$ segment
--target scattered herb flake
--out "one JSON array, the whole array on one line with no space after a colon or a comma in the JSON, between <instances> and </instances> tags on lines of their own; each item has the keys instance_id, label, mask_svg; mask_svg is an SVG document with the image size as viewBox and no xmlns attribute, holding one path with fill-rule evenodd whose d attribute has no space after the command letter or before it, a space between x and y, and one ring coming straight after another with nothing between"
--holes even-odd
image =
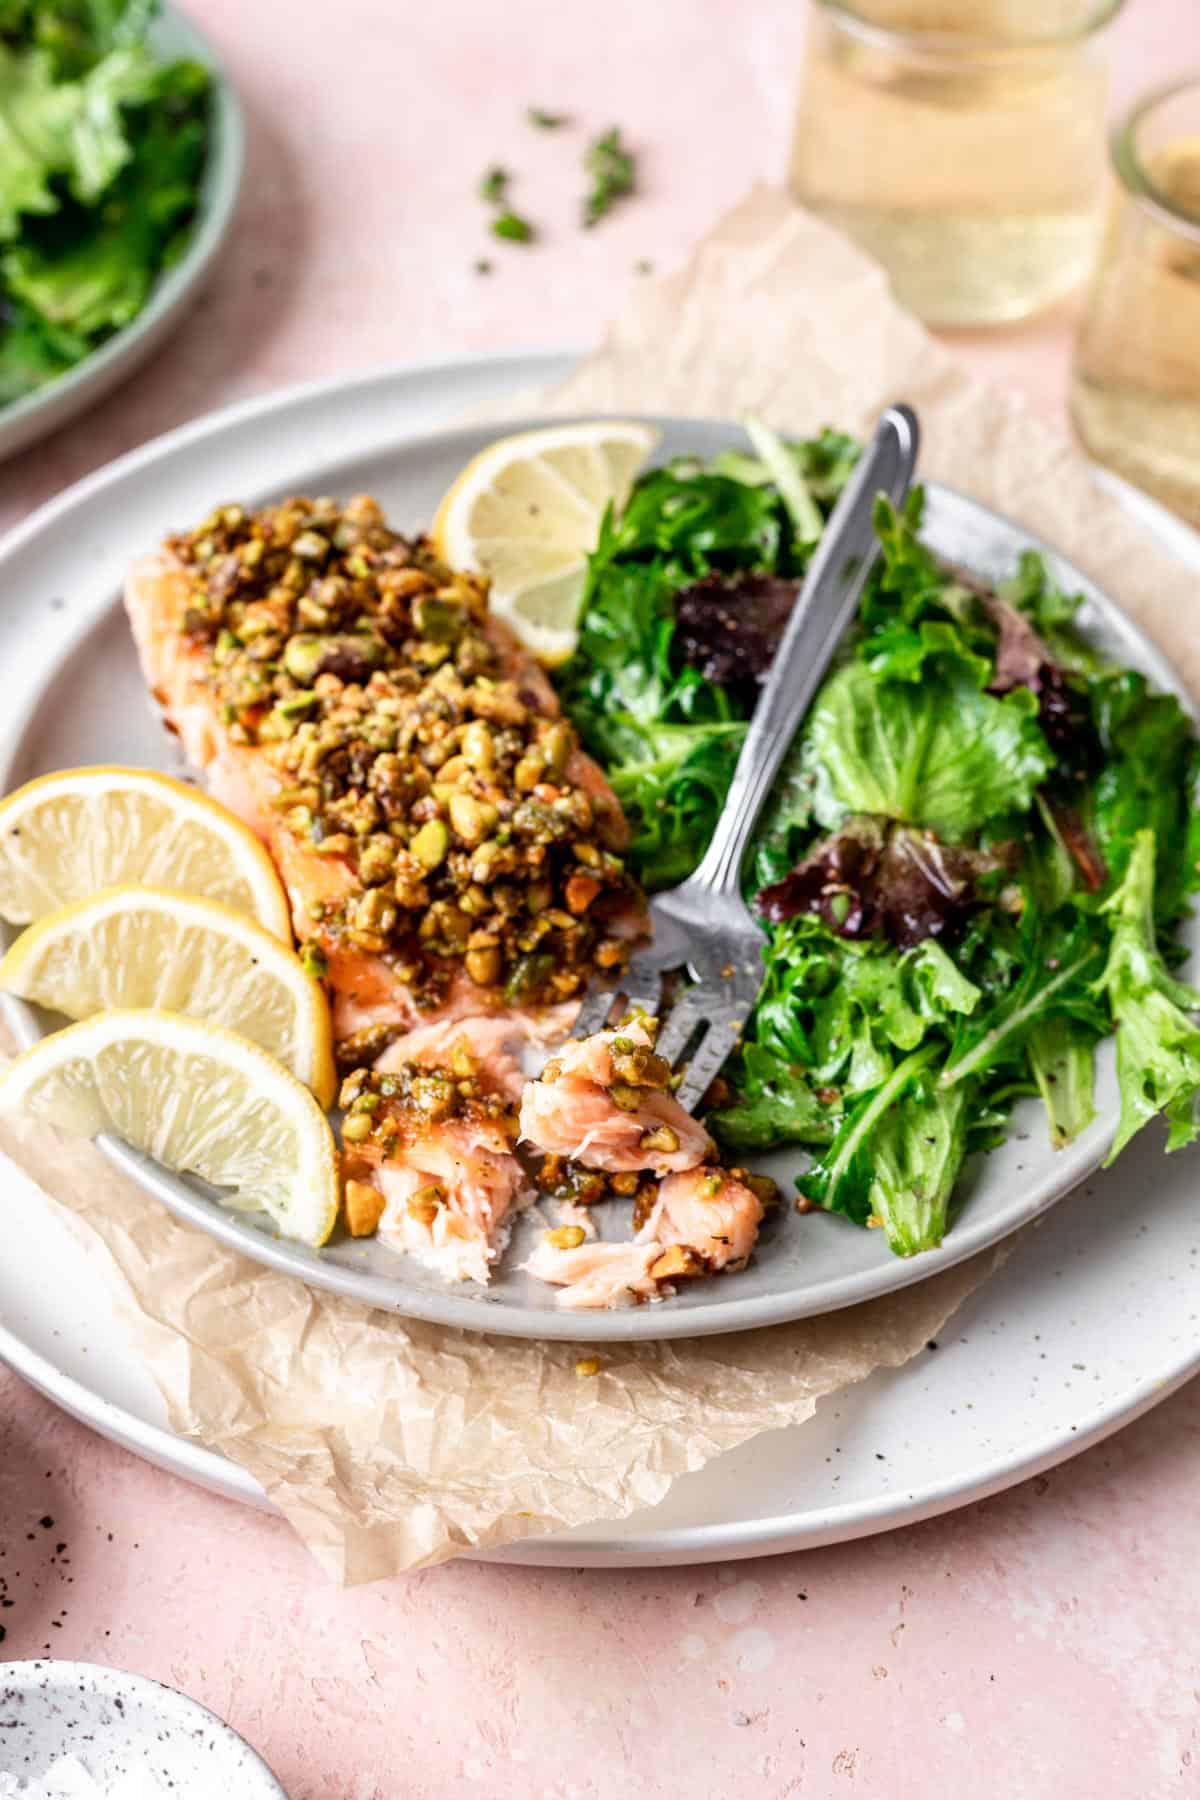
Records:
<instances>
[{"instance_id":1,"label":"scattered herb flake","mask_svg":"<svg viewBox=\"0 0 1200 1800\"><path fill-rule=\"evenodd\" d=\"M487 203L500 206L505 203L509 178L509 172L498 164L489 169L481 180L479 188L480 197Z\"/></svg>"},{"instance_id":2,"label":"scattered herb flake","mask_svg":"<svg viewBox=\"0 0 1200 1800\"><path fill-rule=\"evenodd\" d=\"M590 228L609 212L617 200L633 193L635 186L635 162L633 154L621 143L620 127L614 127L590 144L585 152L584 166L593 183L584 203L583 226Z\"/></svg>"},{"instance_id":3,"label":"scattered herb flake","mask_svg":"<svg viewBox=\"0 0 1200 1800\"><path fill-rule=\"evenodd\" d=\"M527 110L527 118L530 124L537 128L547 130L556 130L569 123L569 115L562 113L556 113L531 105Z\"/></svg>"},{"instance_id":4,"label":"scattered herb flake","mask_svg":"<svg viewBox=\"0 0 1200 1800\"><path fill-rule=\"evenodd\" d=\"M477 275L484 276L490 275L493 271L494 267L493 263L488 259L484 258L478 258L474 265L474 270Z\"/></svg>"},{"instance_id":5,"label":"scattered herb flake","mask_svg":"<svg viewBox=\"0 0 1200 1800\"><path fill-rule=\"evenodd\" d=\"M510 209L501 213L492 221L491 230L496 237L513 242L524 243L532 242L535 235L534 227L528 220Z\"/></svg>"}]
</instances>

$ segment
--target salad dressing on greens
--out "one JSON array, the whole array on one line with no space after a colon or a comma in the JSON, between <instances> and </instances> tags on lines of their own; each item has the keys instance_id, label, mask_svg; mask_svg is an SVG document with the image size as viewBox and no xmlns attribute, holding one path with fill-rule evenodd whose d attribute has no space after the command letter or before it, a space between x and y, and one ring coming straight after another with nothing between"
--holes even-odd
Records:
<instances>
[{"instance_id":1,"label":"salad dressing on greens","mask_svg":"<svg viewBox=\"0 0 1200 1800\"><path fill-rule=\"evenodd\" d=\"M892 1250L905 1256L941 1243L965 1157L1003 1141L1016 1099L1040 1094L1054 1145L1070 1143L1092 1120L1095 1047L1115 1032L1121 1111L1112 1155L1160 1111L1173 1149L1194 1139L1200 1074L1200 995L1170 972L1183 954L1174 937L1198 878L1197 743L1179 701L1100 657L1073 626L1078 601L1055 589L1039 556L1028 552L999 591L944 565L921 543L919 492L901 516L881 501L875 518L881 549L857 621L787 760L744 875L768 936L765 983L742 1044L711 1094L706 1123L726 1149L748 1156L789 1142L809 1147L815 1161L799 1180L801 1209L818 1205L884 1231ZM557 677L568 713L617 793L631 825L630 867L648 889L673 885L698 865L722 804L756 694L815 544L858 452L836 432L786 446L756 426L756 457L727 452L707 465L681 461L640 478L620 519L608 518L590 564L578 651Z\"/></svg>"}]
</instances>

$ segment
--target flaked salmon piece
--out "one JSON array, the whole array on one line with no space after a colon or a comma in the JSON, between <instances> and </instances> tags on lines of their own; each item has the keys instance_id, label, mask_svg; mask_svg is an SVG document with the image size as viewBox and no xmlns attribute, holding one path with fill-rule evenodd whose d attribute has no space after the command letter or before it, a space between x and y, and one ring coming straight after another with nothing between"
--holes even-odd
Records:
<instances>
[{"instance_id":1,"label":"flaked salmon piece","mask_svg":"<svg viewBox=\"0 0 1200 1800\"><path fill-rule=\"evenodd\" d=\"M661 1285L649 1272L662 1255L661 1245L594 1241L569 1249L558 1248L542 1240L522 1267L537 1279L562 1287L556 1305L568 1310L613 1308L659 1297Z\"/></svg>"},{"instance_id":2,"label":"flaked salmon piece","mask_svg":"<svg viewBox=\"0 0 1200 1800\"><path fill-rule=\"evenodd\" d=\"M698 1255L711 1271L742 1267L753 1250L764 1213L762 1200L738 1175L710 1165L669 1175L661 1184L652 1222L655 1239L662 1245L677 1245Z\"/></svg>"},{"instance_id":3,"label":"flaked salmon piece","mask_svg":"<svg viewBox=\"0 0 1200 1800\"><path fill-rule=\"evenodd\" d=\"M430 1067L442 1066L456 1050L464 1050L485 1069L490 1089L514 1106L518 1104L526 1080L518 1058L521 1040L520 1029L508 1016L484 1015L442 1019L416 1027L393 1042L376 1060L373 1067L382 1074L401 1069L408 1062Z\"/></svg>"},{"instance_id":4,"label":"flaked salmon piece","mask_svg":"<svg viewBox=\"0 0 1200 1800\"><path fill-rule=\"evenodd\" d=\"M509 1214L521 1197L525 1174L504 1133L457 1122L437 1127L376 1169L373 1179L387 1201L378 1234L383 1242L412 1256L447 1280L488 1282L490 1270L503 1249Z\"/></svg>"},{"instance_id":5,"label":"flaked salmon piece","mask_svg":"<svg viewBox=\"0 0 1200 1800\"><path fill-rule=\"evenodd\" d=\"M134 565L126 586L126 607L146 679L169 727L214 794L249 824L266 844L285 883L297 938L314 941L324 956L338 1042L375 1026L400 1027L494 1013L528 1021L529 1036L544 1036L558 1024L557 996L569 991L576 1006L587 967L563 958L562 939L597 944L614 967L621 941L645 931L645 906L615 858L629 834L613 789L564 723L551 785L516 777L514 758L535 750L561 711L551 683L504 623L486 613L482 584L438 566L425 545L407 545L388 530L375 503L360 498L339 511L331 502L290 501L257 515L223 508L195 534L174 540ZM351 747L332 806L377 804L375 759L409 703L422 707L433 693L432 729L475 730L471 757L457 756L477 818L481 793L504 827L511 809L578 805L586 866L573 864L575 837L550 837L548 900L530 904L532 923L552 922L539 979L556 987L548 996L505 993L513 968L491 953L489 881L466 870L474 837L451 838L437 871L462 863L443 907L455 908L462 883L472 882L469 920L417 944L417 931L437 909L422 866L404 846L427 818L441 764L416 757L426 737L392 756L385 791L402 805L371 826L375 839L348 836L346 853L336 848L342 821L322 840L292 822L292 794L314 775L295 772L287 737L345 704L370 727ZM437 634L456 606L477 639L475 669L456 675ZM407 872L395 892L364 885L358 858L367 843L394 851ZM230 703L221 672L230 654L262 672L262 703ZM326 644L339 649L337 658L296 693L289 654ZM380 954L370 948L375 923L328 926L353 914L366 898L381 900L397 925L379 924ZM347 620L317 623L333 589L366 610ZM472 761L481 743L511 744L500 767ZM417 593L440 614L423 638ZM259 664L252 661L264 641L276 644ZM448 789L439 789L441 816L445 822ZM300 712L279 714L294 699Z\"/></svg>"},{"instance_id":6,"label":"flaked salmon piece","mask_svg":"<svg viewBox=\"0 0 1200 1800\"><path fill-rule=\"evenodd\" d=\"M557 1247L549 1237L543 1238L524 1265L530 1275L563 1288L556 1304L566 1309L609 1308L672 1295L678 1278L741 1269L752 1252L764 1212L762 1200L739 1175L709 1164L666 1176L660 1184L655 1204L634 1239L623 1243L595 1242L568 1248Z\"/></svg>"},{"instance_id":7,"label":"flaked salmon piece","mask_svg":"<svg viewBox=\"0 0 1200 1800\"><path fill-rule=\"evenodd\" d=\"M461 1045L485 1067L493 1090L514 1106L519 1104L527 1079L520 1060L524 1049L558 1041L568 1032L579 1005L575 1002L568 1002L558 1007L445 1017L414 1028L393 1041L375 1060L374 1069L385 1073L413 1061L430 1065L442 1063L454 1046Z\"/></svg>"},{"instance_id":8,"label":"flaked salmon piece","mask_svg":"<svg viewBox=\"0 0 1200 1800\"><path fill-rule=\"evenodd\" d=\"M711 1139L663 1085L642 1085L631 1077L647 1073L665 1082L667 1072L652 1055L653 1039L646 1027L636 1022L565 1045L548 1063L541 1077L525 1087L520 1114L521 1139L543 1154L563 1156L594 1169L618 1173L646 1170L660 1175L695 1167L712 1151Z\"/></svg>"},{"instance_id":9,"label":"flaked salmon piece","mask_svg":"<svg viewBox=\"0 0 1200 1800\"><path fill-rule=\"evenodd\" d=\"M515 1084L501 1059L471 1049L459 1028L437 1023L410 1034L407 1058L394 1058L390 1070L358 1070L344 1081L339 1101L347 1111L343 1127L343 1161L348 1177L376 1188L386 1201L377 1234L389 1246L413 1255L447 1279L485 1281L503 1247L509 1213L532 1197L524 1169L514 1152L515 1114L504 1093Z\"/></svg>"}]
</instances>

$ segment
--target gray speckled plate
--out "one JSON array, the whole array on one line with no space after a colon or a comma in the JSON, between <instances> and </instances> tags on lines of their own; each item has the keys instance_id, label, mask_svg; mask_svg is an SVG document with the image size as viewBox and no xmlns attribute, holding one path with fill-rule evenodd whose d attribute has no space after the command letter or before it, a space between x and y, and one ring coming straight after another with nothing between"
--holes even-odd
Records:
<instances>
[{"instance_id":1,"label":"gray speckled plate","mask_svg":"<svg viewBox=\"0 0 1200 1800\"><path fill-rule=\"evenodd\" d=\"M422 527L457 470L502 429L522 430L535 421L406 435L389 408L387 376L245 406L153 444L52 503L0 547L0 581L18 607L39 591L78 596L78 625L31 681L23 671L26 711L16 713L0 764L0 790L55 767L121 761L179 769L172 741L151 714L115 589L130 559L163 533L233 494L253 502L284 491L377 493L400 528ZM335 1241L318 1253L277 1238L264 1218L227 1213L194 1182L171 1175L121 1143L104 1143L106 1153L174 1212L259 1261L364 1303L446 1324L513 1335L607 1343L748 1329L825 1312L894 1291L981 1250L1038 1216L1099 1166L1111 1142L1117 1102L1111 1044L1098 1058L1098 1120L1067 1151L1052 1152L1039 1103L1022 1103L1005 1146L967 1171L957 1220L939 1251L904 1261L891 1256L881 1238L826 1213L800 1218L785 1207L768 1223L751 1267L736 1277L695 1284L667 1302L615 1312L563 1312L552 1289L525 1276L518 1267L545 1221L536 1210L518 1221L511 1246L489 1289L450 1286L378 1242ZM925 535L938 551L986 576L1007 574L1031 539L1021 528L949 489L931 489ZM1056 579L1087 596L1081 621L1095 640L1189 703L1167 663L1106 596L1065 560L1047 551ZM743 440L740 431L727 423L660 419L662 457L691 452L706 456ZM7 1013L23 1042L33 1041L50 1023L9 1000ZM762 1162L788 1190L804 1159L785 1153ZM611 1215L606 1228L618 1235L622 1223Z\"/></svg>"},{"instance_id":2,"label":"gray speckled plate","mask_svg":"<svg viewBox=\"0 0 1200 1800\"><path fill-rule=\"evenodd\" d=\"M0 1771L26 1781L40 1780L65 1757L73 1755L100 1784L138 1775L155 1783L147 1791L189 1800L209 1800L222 1793L238 1800L287 1800L286 1793L262 1759L235 1731L202 1705L173 1689L141 1676L82 1662L45 1660L0 1664Z\"/></svg>"},{"instance_id":3,"label":"gray speckled plate","mask_svg":"<svg viewBox=\"0 0 1200 1800\"><path fill-rule=\"evenodd\" d=\"M207 65L214 74L214 97L209 152L202 181L197 216L183 256L159 278L140 314L79 364L42 389L0 408L0 458L6 457L64 425L116 386L149 357L179 321L228 235L236 208L244 164L244 125L239 101L216 56L204 38L181 15L166 10L150 29L151 44L165 58L187 57Z\"/></svg>"}]
</instances>

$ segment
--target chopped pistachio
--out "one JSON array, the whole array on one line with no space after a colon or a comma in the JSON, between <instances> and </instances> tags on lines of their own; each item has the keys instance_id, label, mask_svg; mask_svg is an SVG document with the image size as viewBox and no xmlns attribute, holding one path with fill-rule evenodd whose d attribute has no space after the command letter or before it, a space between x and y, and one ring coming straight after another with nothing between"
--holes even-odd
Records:
<instances>
[{"instance_id":1,"label":"chopped pistachio","mask_svg":"<svg viewBox=\"0 0 1200 1800\"><path fill-rule=\"evenodd\" d=\"M653 1152L673 1153L681 1147L678 1135L669 1125L662 1124L642 1136L639 1147L642 1151Z\"/></svg>"},{"instance_id":2,"label":"chopped pistachio","mask_svg":"<svg viewBox=\"0 0 1200 1800\"><path fill-rule=\"evenodd\" d=\"M410 852L424 868L432 871L442 863L449 849L449 832L445 823L440 819L433 819L422 825L409 843Z\"/></svg>"},{"instance_id":3,"label":"chopped pistachio","mask_svg":"<svg viewBox=\"0 0 1200 1800\"><path fill-rule=\"evenodd\" d=\"M299 958L305 973L315 979L320 979L327 973L328 961L321 947L314 940L309 939L300 947Z\"/></svg>"},{"instance_id":4,"label":"chopped pistachio","mask_svg":"<svg viewBox=\"0 0 1200 1800\"><path fill-rule=\"evenodd\" d=\"M565 1225L548 1230L545 1234L545 1241L553 1248L568 1250L578 1248L586 1241L586 1233L583 1227L576 1225Z\"/></svg>"}]
</instances>

